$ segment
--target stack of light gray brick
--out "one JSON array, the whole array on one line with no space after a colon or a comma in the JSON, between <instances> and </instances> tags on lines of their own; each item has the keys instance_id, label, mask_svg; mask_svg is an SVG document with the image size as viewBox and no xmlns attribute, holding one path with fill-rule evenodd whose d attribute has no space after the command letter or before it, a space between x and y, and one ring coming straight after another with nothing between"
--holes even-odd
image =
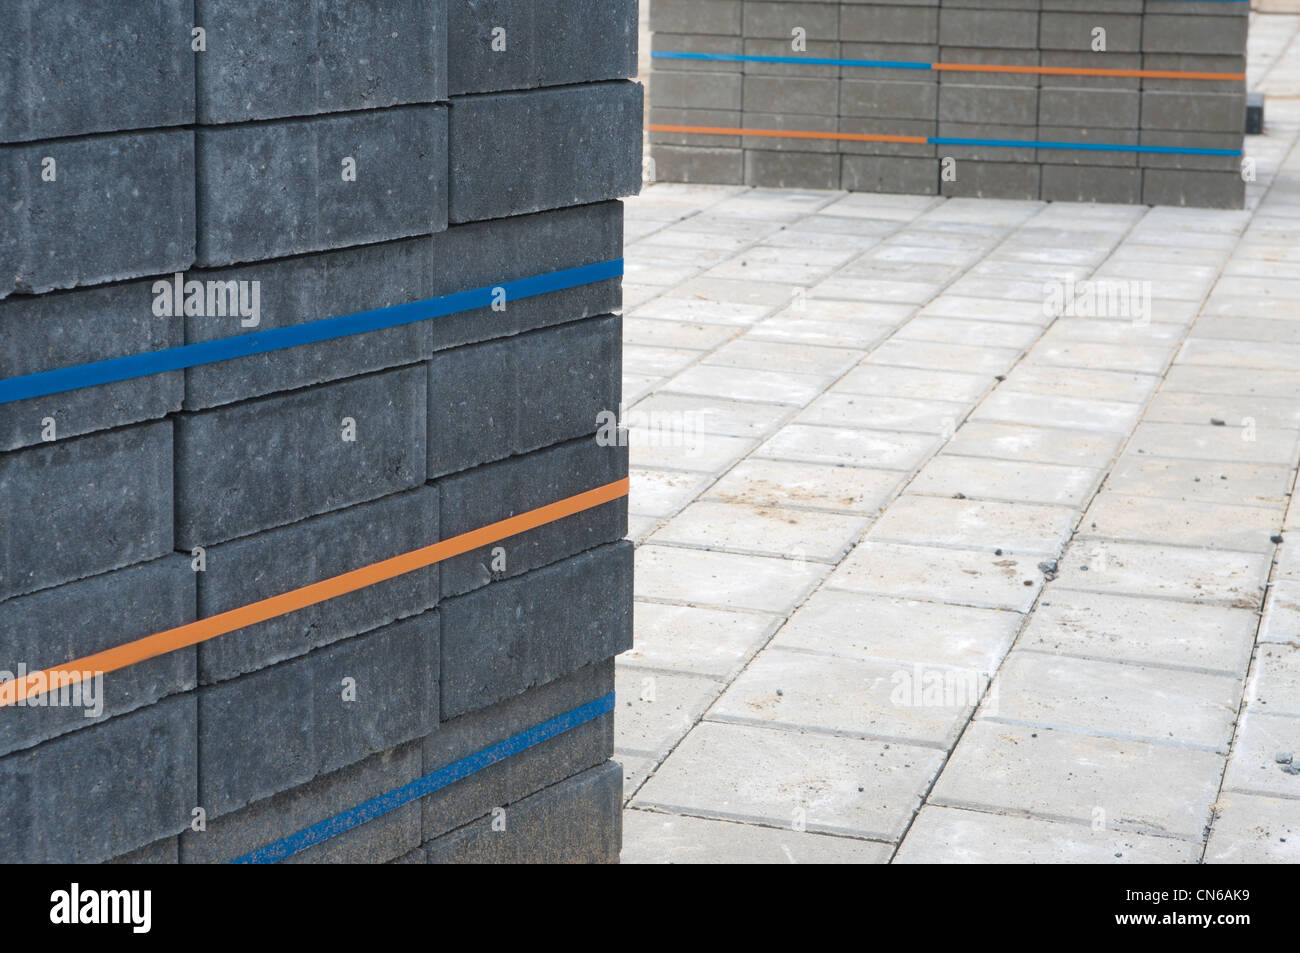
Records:
<instances>
[{"instance_id":1,"label":"stack of light gray brick","mask_svg":"<svg viewBox=\"0 0 1300 953\"><path fill-rule=\"evenodd\" d=\"M1032 67L1244 74L1249 3L1230 0L655 0L650 10L654 52L649 121L655 175L659 180L1027 199L1239 207L1245 202L1240 155L1039 148L1035 143L1072 143L1241 151L1245 125L1245 79L1198 79L934 70L925 64L946 63ZM667 131L654 126L920 137L926 142L862 141ZM793 58L796 62L663 57L664 53ZM845 65L846 60L916 64L894 67ZM935 139L983 139L981 144L935 144ZM989 140L1029 142L1024 146L987 144ZM807 58L840 61L834 64L802 64ZM1105 51L1097 50L1098 30L1105 30Z\"/></svg>"},{"instance_id":2,"label":"stack of light gray brick","mask_svg":"<svg viewBox=\"0 0 1300 953\"><path fill-rule=\"evenodd\" d=\"M13 1L0 31L0 378L6 379L413 302L621 258L622 197L639 188L642 109L636 70L636 0L280 0ZM626 449L596 439L598 414L620 406L620 280L613 278L528 299L264 354L0 404L0 670L48 668L398 555L626 477ZM613 656L631 644L631 563L623 499L437 564L105 675L103 708L0 707L0 855L9 861L221 862L240 858L613 692ZM294 855L295 861L617 860L621 786L608 713ZM240 315L159 317L155 282L260 282L259 323Z\"/></svg>"}]
</instances>

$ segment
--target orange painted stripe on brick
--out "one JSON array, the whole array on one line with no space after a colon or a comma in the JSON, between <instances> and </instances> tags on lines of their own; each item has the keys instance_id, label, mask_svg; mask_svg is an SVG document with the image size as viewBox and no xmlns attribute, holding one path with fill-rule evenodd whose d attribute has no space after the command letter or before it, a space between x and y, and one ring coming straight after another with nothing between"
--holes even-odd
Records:
<instances>
[{"instance_id":1,"label":"orange painted stripe on brick","mask_svg":"<svg viewBox=\"0 0 1300 953\"><path fill-rule=\"evenodd\" d=\"M780 138L824 140L903 143L926 145L927 137L874 134L831 133L794 130L774 130L722 127L651 124L647 127L649 131L712 135L754 136Z\"/></svg>"},{"instance_id":2,"label":"orange painted stripe on brick","mask_svg":"<svg viewBox=\"0 0 1300 953\"><path fill-rule=\"evenodd\" d=\"M630 481L626 478L439 542L245 606L152 635L30 675L0 684L0 707L9 706L38 693L32 686L38 683L69 685L81 680L82 673L108 673L189 646L373 585L627 496Z\"/></svg>"},{"instance_id":3,"label":"orange painted stripe on brick","mask_svg":"<svg viewBox=\"0 0 1300 953\"><path fill-rule=\"evenodd\" d=\"M935 70L974 72L1011 73L1051 75L1145 78L1236 81L1246 79L1245 74L1162 70L1131 70L1096 68L1078 68L986 64L943 63L938 62L930 65Z\"/></svg>"}]
</instances>

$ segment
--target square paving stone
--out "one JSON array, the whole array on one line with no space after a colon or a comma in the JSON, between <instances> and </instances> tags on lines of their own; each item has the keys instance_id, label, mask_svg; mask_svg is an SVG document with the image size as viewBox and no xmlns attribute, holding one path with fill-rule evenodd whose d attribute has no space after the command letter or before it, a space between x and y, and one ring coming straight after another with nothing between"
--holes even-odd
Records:
<instances>
[{"instance_id":1,"label":"square paving stone","mask_svg":"<svg viewBox=\"0 0 1300 953\"><path fill-rule=\"evenodd\" d=\"M662 765L632 802L633 808L651 808L791 828L798 825L812 832L840 833L889 841L899 838L942 761L943 752L932 749L760 727L705 722L695 728Z\"/></svg>"}]
</instances>

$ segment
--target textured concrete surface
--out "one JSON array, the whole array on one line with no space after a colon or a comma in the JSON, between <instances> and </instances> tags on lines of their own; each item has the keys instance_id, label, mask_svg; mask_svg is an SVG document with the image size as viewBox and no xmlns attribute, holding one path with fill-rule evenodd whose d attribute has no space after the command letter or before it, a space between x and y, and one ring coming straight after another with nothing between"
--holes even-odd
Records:
<instances>
[{"instance_id":1,"label":"textured concrete surface","mask_svg":"<svg viewBox=\"0 0 1300 953\"><path fill-rule=\"evenodd\" d=\"M622 250L622 197L639 189L642 89L635 83L637 0L397 0L386 5L310 0L139 0L110 13L96 0L71 0L58 11L16 0L0 37L0 150L0 192L13 227L0 227L0 379L37 375L109 360L216 341L248 355L0 405L0 499L19 501L0 517L0 679L20 677L347 574L618 481L628 473L626 442L597 430L620 405L620 277L337 338L264 351L247 334L313 338L312 322L403 306L401 318L438 311L409 304L617 260ZM292 862L616 861L621 837L621 768L612 763L614 655L631 646L633 545L628 542L625 498L580 513L368 586L142 661L0 708L0 853L14 861L229 862L439 771L460 779L292 856ZM521 749L520 738L546 721L563 733ZM472 758L486 748L510 753L504 760Z\"/></svg>"},{"instance_id":2,"label":"textured concrete surface","mask_svg":"<svg viewBox=\"0 0 1300 953\"><path fill-rule=\"evenodd\" d=\"M631 433L631 535L637 542L635 649L619 657L616 756L625 766L624 862L1295 862L1300 859L1300 609L1300 506L1292 498L1300 455L1300 105L1300 16L1255 17L1249 83L1269 94L1267 135L1246 140L1259 172L1243 212L657 184L628 204L624 375L625 421ZM729 4L690 7L722 16Z\"/></svg>"}]
</instances>

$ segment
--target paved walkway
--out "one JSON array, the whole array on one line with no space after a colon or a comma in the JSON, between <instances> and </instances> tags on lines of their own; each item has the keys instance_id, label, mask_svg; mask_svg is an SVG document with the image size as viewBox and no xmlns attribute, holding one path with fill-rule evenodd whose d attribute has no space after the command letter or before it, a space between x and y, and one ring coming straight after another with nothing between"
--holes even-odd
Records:
<instances>
[{"instance_id":1,"label":"paved walkway","mask_svg":"<svg viewBox=\"0 0 1300 953\"><path fill-rule=\"evenodd\" d=\"M1245 213L659 185L627 204L625 397L632 434L632 535L638 542L636 648L620 658L617 752L626 767L625 862L1300 861L1300 504L1290 505L1300 445L1300 98L1269 102L1269 134L1247 142L1259 172ZM1258 17L1252 48L1252 85L1280 95L1300 92L1300 17ZM1044 295L1077 303L1045 314Z\"/></svg>"}]
</instances>

